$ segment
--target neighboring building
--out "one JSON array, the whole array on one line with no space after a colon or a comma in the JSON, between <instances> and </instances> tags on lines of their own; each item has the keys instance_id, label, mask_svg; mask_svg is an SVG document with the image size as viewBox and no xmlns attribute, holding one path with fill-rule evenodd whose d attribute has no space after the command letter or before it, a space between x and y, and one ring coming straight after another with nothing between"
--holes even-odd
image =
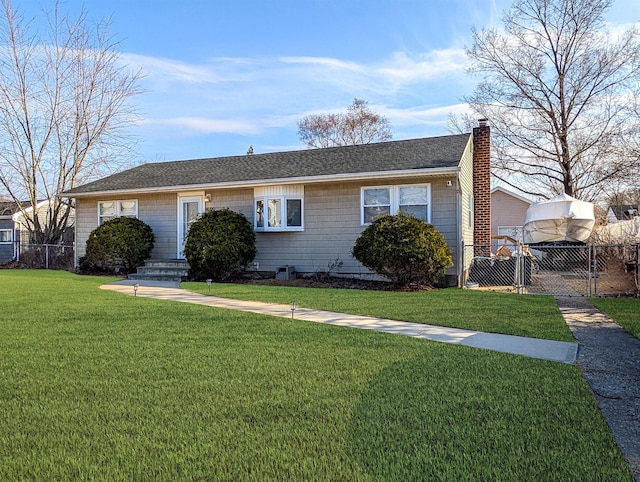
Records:
<instances>
[{"instance_id":1,"label":"neighboring building","mask_svg":"<svg viewBox=\"0 0 640 482\"><path fill-rule=\"evenodd\" d=\"M488 244L490 240L490 127L483 121L474 133L331 148L145 164L67 191L62 195L76 200L76 260L84 255L88 236L104 220L120 216L136 216L152 227L156 240L152 257L159 259L183 258L183 249L189 225L203 210L227 208L243 213L254 225L258 254L253 268L275 273L284 266L294 267L297 273L310 274L341 264L335 274L343 276L368 277L373 274L350 256L353 245L364 228L379 214L406 211L426 220L442 232L453 253L455 266L448 271L448 283L457 283L462 261L461 244Z\"/></svg>"},{"instance_id":2,"label":"neighboring building","mask_svg":"<svg viewBox=\"0 0 640 482\"><path fill-rule=\"evenodd\" d=\"M491 189L491 236L508 236L517 240L522 240L522 230L525 219L526 212L532 202L524 196L513 192L503 187L499 186Z\"/></svg>"},{"instance_id":3,"label":"neighboring building","mask_svg":"<svg viewBox=\"0 0 640 482\"><path fill-rule=\"evenodd\" d=\"M16 204L12 202L0 202L0 265L13 260L16 256L16 246L15 239L17 239L16 230L16 226L12 216L16 210Z\"/></svg>"},{"instance_id":4,"label":"neighboring building","mask_svg":"<svg viewBox=\"0 0 640 482\"><path fill-rule=\"evenodd\" d=\"M608 207L607 215L607 219L608 223L612 224L616 223L620 221L627 221L639 215L640 215L639 208L638 206L630 205L616 205Z\"/></svg>"},{"instance_id":5,"label":"neighboring building","mask_svg":"<svg viewBox=\"0 0 640 482\"><path fill-rule=\"evenodd\" d=\"M13 260L19 259L21 250L29 246L31 242L30 235L23 213L15 202L11 201L0 202L0 264L4 264ZM36 206L36 211L41 223L46 223L47 213L49 201L39 201ZM22 204L27 214L34 211L29 202L23 202ZM73 212L69 220L70 225L74 225Z\"/></svg>"}]
</instances>

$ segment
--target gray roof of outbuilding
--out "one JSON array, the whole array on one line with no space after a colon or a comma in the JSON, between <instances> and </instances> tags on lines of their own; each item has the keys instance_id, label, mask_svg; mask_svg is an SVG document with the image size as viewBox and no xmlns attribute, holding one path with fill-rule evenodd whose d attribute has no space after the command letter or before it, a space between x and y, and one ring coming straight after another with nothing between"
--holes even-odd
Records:
<instances>
[{"instance_id":1,"label":"gray roof of outbuilding","mask_svg":"<svg viewBox=\"0 0 640 482\"><path fill-rule=\"evenodd\" d=\"M0 216L5 216L12 215L20 211L17 203L13 201L0 201ZM22 201L22 206L26 209L31 206L31 201Z\"/></svg>"},{"instance_id":2,"label":"gray roof of outbuilding","mask_svg":"<svg viewBox=\"0 0 640 482\"><path fill-rule=\"evenodd\" d=\"M209 185L264 181L278 179L332 176L378 172L385 173L400 171L442 168L452 168L458 166L469 140L469 133L445 136L340 147L190 160L148 163L66 191L64 195L86 194L119 191L145 190L167 188L174 186Z\"/></svg>"},{"instance_id":3,"label":"gray roof of outbuilding","mask_svg":"<svg viewBox=\"0 0 640 482\"><path fill-rule=\"evenodd\" d=\"M17 209L17 205L15 202L9 201L0 201L0 216L4 216L11 215L15 213Z\"/></svg>"}]
</instances>

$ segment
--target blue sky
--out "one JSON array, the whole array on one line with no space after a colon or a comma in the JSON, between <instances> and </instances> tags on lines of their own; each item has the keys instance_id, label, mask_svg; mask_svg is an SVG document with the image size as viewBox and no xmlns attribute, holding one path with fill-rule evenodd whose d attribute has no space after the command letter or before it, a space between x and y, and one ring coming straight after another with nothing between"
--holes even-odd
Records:
<instances>
[{"instance_id":1,"label":"blue sky","mask_svg":"<svg viewBox=\"0 0 640 482\"><path fill-rule=\"evenodd\" d=\"M461 97L472 92L476 81L465 73L464 45L469 43L471 27L499 26L501 14L512 0L135 0L61 0L61 10L74 13L84 8L91 20L111 17L111 33L121 40L122 59L134 67L141 67L146 75L141 84L146 92L134 99L142 118L131 132L140 140L138 150L141 161L159 161L244 154L251 145L257 153L304 148L297 136L297 121L307 114L345 110L355 97L367 100L372 109L389 117L395 140L447 134L446 124L449 113L465 111ZM639 0L617 0L607 19L614 25L640 21ZM35 14L44 2L37 0L12 0L27 17Z\"/></svg>"}]
</instances>

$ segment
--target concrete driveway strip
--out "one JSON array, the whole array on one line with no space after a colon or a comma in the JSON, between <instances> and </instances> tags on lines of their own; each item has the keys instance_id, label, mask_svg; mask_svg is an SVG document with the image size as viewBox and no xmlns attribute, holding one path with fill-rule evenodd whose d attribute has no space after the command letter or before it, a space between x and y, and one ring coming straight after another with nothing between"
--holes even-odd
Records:
<instances>
[{"instance_id":1,"label":"concrete driveway strip","mask_svg":"<svg viewBox=\"0 0 640 482\"><path fill-rule=\"evenodd\" d=\"M389 333L478 348L571 364L575 363L578 351L578 345L573 343L488 333L372 317L323 311L305 308L296 308L292 314L295 319L355 328L373 330ZM292 318L291 306L223 298L195 293L161 282L140 282L125 280L102 286L102 288L132 295L189 303L256 313L285 318ZM133 284L139 284L134 293Z\"/></svg>"},{"instance_id":2,"label":"concrete driveway strip","mask_svg":"<svg viewBox=\"0 0 640 482\"><path fill-rule=\"evenodd\" d=\"M597 402L604 417L633 472L636 481L640 482L640 341L604 314L596 309L588 300L579 298L556 298L557 303L568 325L581 347L577 363Z\"/></svg>"}]
</instances>

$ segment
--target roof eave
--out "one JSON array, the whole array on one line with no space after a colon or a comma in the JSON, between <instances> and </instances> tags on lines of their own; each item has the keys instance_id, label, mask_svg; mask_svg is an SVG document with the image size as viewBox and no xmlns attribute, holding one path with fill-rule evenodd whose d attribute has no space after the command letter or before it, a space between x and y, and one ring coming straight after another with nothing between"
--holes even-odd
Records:
<instances>
[{"instance_id":1,"label":"roof eave","mask_svg":"<svg viewBox=\"0 0 640 482\"><path fill-rule=\"evenodd\" d=\"M250 188L276 184L280 185L291 184L311 184L325 182L361 181L397 178L426 177L431 177L435 178L456 175L459 171L459 165L449 167L388 171L379 171L353 174L349 173L315 176L307 176L284 178L262 179L246 181L234 181L226 182L163 186L147 188L124 189L74 193L63 192L58 196L69 198L94 197L103 195L142 194L193 191L212 189Z\"/></svg>"},{"instance_id":2,"label":"roof eave","mask_svg":"<svg viewBox=\"0 0 640 482\"><path fill-rule=\"evenodd\" d=\"M509 190L501 186L497 186L493 188L492 188L490 192L492 194L498 191L522 201L529 204L533 203L533 201L519 194Z\"/></svg>"}]
</instances>

